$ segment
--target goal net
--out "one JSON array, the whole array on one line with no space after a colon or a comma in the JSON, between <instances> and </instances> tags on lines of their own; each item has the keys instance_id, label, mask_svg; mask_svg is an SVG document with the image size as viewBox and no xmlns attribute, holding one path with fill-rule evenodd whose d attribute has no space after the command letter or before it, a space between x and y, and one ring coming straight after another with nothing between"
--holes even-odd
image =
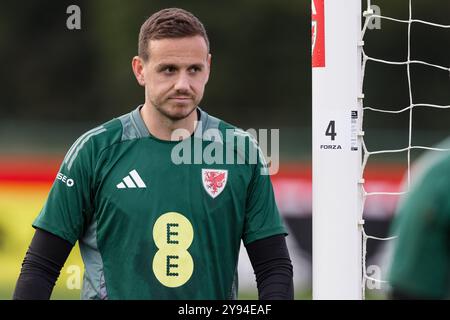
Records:
<instances>
[{"instance_id":1,"label":"goal net","mask_svg":"<svg viewBox=\"0 0 450 320\"><path fill-rule=\"evenodd\" d=\"M407 1L408 11L406 17L383 15L381 1L346 0L345 6L338 0L312 0L313 129L313 299L364 299L366 282L384 283L387 279L368 275L366 261L368 240L379 241L389 241L395 237L381 237L369 234L365 227L365 204L373 197L398 197L408 192L411 182L412 151L446 152L450 149L417 143L422 139L413 139L415 130L413 119L418 110L431 109L450 109L449 103L436 103L430 94L427 101L416 101L413 88L413 66L420 66L432 72L448 75L444 80L450 85L450 66L417 58L412 54L414 46L420 46L420 43L412 43L413 26L420 25L430 27L430 32L450 29L450 25L416 18L413 0ZM407 99L403 105L397 101L380 105L367 104L364 97L378 85L365 86L365 82L371 75L368 66L379 68L383 66L404 68L406 80L405 93ZM365 174L371 160L384 155L391 156L404 155L406 159L405 171L407 176L403 190L369 190L366 185ZM369 113L404 117L407 122L407 140L402 146L394 148L371 148L368 143L368 131L364 119ZM406 42L406 53L402 56L396 53L396 59L391 58L393 54L379 55L368 50L368 34L385 22L404 25L407 29L406 36L397 40ZM387 77L383 82L388 83L395 80ZM438 43L447 43L442 38Z\"/></svg>"}]
</instances>

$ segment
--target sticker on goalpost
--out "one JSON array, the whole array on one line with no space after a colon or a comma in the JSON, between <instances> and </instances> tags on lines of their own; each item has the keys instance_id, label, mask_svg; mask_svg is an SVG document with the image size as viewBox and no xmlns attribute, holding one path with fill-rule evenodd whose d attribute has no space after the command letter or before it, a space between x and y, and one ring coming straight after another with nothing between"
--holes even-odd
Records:
<instances>
[{"instance_id":1,"label":"sticker on goalpost","mask_svg":"<svg viewBox=\"0 0 450 320\"><path fill-rule=\"evenodd\" d=\"M343 151L347 150L354 151L358 151L360 143L359 138L360 127L359 126L359 114L357 110L350 110L350 120L347 113L331 113L330 118L325 118L320 121L319 127L321 127L323 131L320 140L319 149L323 151Z\"/></svg>"},{"instance_id":2,"label":"sticker on goalpost","mask_svg":"<svg viewBox=\"0 0 450 320\"><path fill-rule=\"evenodd\" d=\"M336 120L330 120L326 126L326 131L325 129L324 135L328 141L322 141L326 143L324 143L320 144L319 148L321 149L319 150L343 150L342 146L339 142L338 144L338 139L336 139L337 136L341 136L337 133L336 126Z\"/></svg>"},{"instance_id":3,"label":"sticker on goalpost","mask_svg":"<svg viewBox=\"0 0 450 320\"><path fill-rule=\"evenodd\" d=\"M352 110L351 113L351 151L357 151L358 149L358 111L354 110Z\"/></svg>"},{"instance_id":4,"label":"sticker on goalpost","mask_svg":"<svg viewBox=\"0 0 450 320\"><path fill-rule=\"evenodd\" d=\"M324 0L312 0L312 15L311 19L312 23L311 29L312 35L312 67L325 67L325 29L324 22L325 24L324 13Z\"/></svg>"}]
</instances>

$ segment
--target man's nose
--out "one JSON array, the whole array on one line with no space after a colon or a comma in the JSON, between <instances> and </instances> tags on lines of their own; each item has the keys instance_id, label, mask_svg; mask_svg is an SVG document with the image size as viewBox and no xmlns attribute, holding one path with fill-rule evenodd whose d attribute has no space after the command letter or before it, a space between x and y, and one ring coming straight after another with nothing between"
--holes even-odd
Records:
<instances>
[{"instance_id":1,"label":"man's nose","mask_svg":"<svg viewBox=\"0 0 450 320\"><path fill-rule=\"evenodd\" d=\"M187 74L183 72L181 72L178 77L176 82L175 85L174 89L178 91L188 91L190 86L189 79Z\"/></svg>"}]
</instances>

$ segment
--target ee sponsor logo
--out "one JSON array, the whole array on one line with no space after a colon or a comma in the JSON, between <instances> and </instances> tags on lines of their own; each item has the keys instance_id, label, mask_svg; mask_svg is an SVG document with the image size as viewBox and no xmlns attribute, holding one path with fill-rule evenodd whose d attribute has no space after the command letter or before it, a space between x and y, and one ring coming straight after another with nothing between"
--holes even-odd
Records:
<instances>
[{"instance_id":1,"label":"ee sponsor logo","mask_svg":"<svg viewBox=\"0 0 450 320\"><path fill-rule=\"evenodd\" d=\"M158 250L153 259L153 272L160 283L167 287L175 288L184 285L190 278L193 272L194 264L192 257L188 251L188 249L192 243L194 236L193 227L189 220L182 214L175 212L167 212L159 217L155 223L153 229L153 238Z\"/></svg>"}]
</instances>

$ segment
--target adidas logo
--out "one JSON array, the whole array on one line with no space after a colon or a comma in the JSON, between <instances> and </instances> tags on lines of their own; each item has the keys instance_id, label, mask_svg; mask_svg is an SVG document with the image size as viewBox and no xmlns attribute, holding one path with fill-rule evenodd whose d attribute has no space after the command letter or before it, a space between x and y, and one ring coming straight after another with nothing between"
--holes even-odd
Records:
<instances>
[{"instance_id":1,"label":"adidas logo","mask_svg":"<svg viewBox=\"0 0 450 320\"><path fill-rule=\"evenodd\" d=\"M123 178L123 182L120 182L117 186L118 189L133 188L146 188L146 186L136 170L132 170L127 176Z\"/></svg>"}]
</instances>

